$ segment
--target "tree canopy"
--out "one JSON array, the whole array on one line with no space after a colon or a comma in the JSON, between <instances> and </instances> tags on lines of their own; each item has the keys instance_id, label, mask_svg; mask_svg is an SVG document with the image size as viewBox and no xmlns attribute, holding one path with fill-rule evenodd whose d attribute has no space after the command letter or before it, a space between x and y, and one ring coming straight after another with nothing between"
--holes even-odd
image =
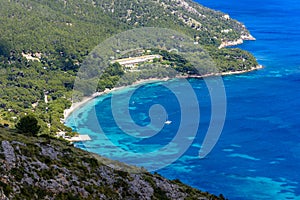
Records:
<instances>
[{"instance_id":1,"label":"tree canopy","mask_svg":"<svg viewBox=\"0 0 300 200\"><path fill-rule=\"evenodd\" d=\"M41 127L40 126L36 117L32 115L28 115L21 117L21 118L17 124L16 125L17 130L21 133L25 134L29 136L37 136L38 133Z\"/></svg>"},{"instance_id":2,"label":"tree canopy","mask_svg":"<svg viewBox=\"0 0 300 200\"><path fill-rule=\"evenodd\" d=\"M223 13L206 8L189 0L185 0L188 6L183 6L180 2L176 3L166 0L155 1L141 0L119 0L112 5L110 0L77 0L63 1L33 0L11 0L9 1L0 1L0 120L0 124L9 124L12 128L20 120L20 116L34 112L40 124L40 133L53 134L60 130L67 132L71 131L61 123L64 110L70 107L75 77L84 60L97 45L109 37L121 32L139 27L158 27L172 29L189 36L197 43L201 44L211 55L221 72L248 69L257 64L256 60L250 53L237 49L217 49L222 41L232 41L249 34L246 28L240 23L228 17ZM117 82L121 84L130 84L139 79L152 78L154 73L158 79L167 76L175 76L166 68L158 68L148 63L142 72L126 73L117 65L110 66L97 83L99 91L114 87ZM164 64L176 64L177 70L189 73L194 73L191 66L175 54L165 54ZM120 79L121 74L124 78ZM81 96L86 94L77 94Z\"/></svg>"}]
</instances>

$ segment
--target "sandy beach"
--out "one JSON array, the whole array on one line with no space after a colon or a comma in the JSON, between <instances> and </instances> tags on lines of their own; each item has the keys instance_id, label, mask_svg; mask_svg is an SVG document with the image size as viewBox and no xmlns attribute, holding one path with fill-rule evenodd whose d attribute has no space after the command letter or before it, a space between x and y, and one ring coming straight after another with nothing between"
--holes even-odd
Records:
<instances>
[{"instance_id":1,"label":"sandy beach","mask_svg":"<svg viewBox=\"0 0 300 200\"><path fill-rule=\"evenodd\" d=\"M64 110L64 121L76 110L83 106L88 102L100 96L108 94L115 91L121 90L128 87L135 87L135 86L147 83L149 83L161 81L167 81L173 78L165 78L161 79L157 78L151 78L149 79L142 79L137 81L130 85L118 87L116 87L112 89L106 89L105 91L101 92L97 92L92 95L88 97L84 97L82 101L74 103L72 103L72 106L68 109Z\"/></svg>"},{"instance_id":2,"label":"sandy beach","mask_svg":"<svg viewBox=\"0 0 300 200\"><path fill-rule=\"evenodd\" d=\"M88 97L84 97L82 101L71 104L73 105L68 109L64 110L64 117L63 121L64 121L76 110L80 108L86 104L88 102L99 96L108 94L114 91L121 90L128 87L134 87L138 85L155 82L162 81L166 81L170 80L174 78L166 78L168 77L160 79L159 78L155 78L145 79L139 80L130 85L126 86L116 87L110 90L111 89L106 89L105 91L101 92L97 92L92 95ZM252 68L248 70L237 71L229 72L225 72L215 73L198 76L188 76L190 75L182 76L176 76L175 78L198 78L204 78L216 76L225 76L232 75L241 74L261 69L263 68L262 64L257 66Z\"/></svg>"}]
</instances>

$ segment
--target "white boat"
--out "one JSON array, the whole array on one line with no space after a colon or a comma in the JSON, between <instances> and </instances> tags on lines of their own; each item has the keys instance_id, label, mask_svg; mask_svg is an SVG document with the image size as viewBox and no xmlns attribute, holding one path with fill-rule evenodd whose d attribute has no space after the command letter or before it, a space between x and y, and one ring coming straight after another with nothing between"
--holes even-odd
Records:
<instances>
[{"instance_id":1,"label":"white boat","mask_svg":"<svg viewBox=\"0 0 300 200\"><path fill-rule=\"evenodd\" d=\"M167 125L169 125L173 122L172 121L168 120L164 123Z\"/></svg>"}]
</instances>

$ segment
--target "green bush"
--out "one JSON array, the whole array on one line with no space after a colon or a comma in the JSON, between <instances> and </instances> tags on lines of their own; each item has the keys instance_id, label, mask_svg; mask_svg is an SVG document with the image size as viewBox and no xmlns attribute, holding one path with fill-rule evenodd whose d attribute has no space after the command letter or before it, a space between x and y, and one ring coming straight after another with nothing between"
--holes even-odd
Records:
<instances>
[{"instance_id":1,"label":"green bush","mask_svg":"<svg viewBox=\"0 0 300 200\"><path fill-rule=\"evenodd\" d=\"M36 136L38 133L40 129L40 125L38 124L38 120L32 115L27 115L23 117L22 117L18 123L17 123L16 127L19 132L25 134L29 136Z\"/></svg>"}]
</instances>

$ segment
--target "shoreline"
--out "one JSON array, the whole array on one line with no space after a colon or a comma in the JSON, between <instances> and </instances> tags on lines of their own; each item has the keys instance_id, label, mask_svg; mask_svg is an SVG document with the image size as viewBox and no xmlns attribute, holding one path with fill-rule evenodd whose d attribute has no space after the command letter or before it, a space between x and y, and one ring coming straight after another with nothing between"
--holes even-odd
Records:
<instances>
[{"instance_id":1,"label":"shoreline","mask_svg":"<svg viewBox=\"0 0 300 200\"><path fill-rule=\"evenodd\" d=\"M117 87L112 88L114 89L105 89L104 91L100 92L96 92L92 95L87 97L83 97L83 98L80 102L72 103L71 107L67 109L64 110L64 115L63 122L65 122L68 117L75 111L83 106L90 101L100 96L108 94L112 92L121 90L129 87L133 87L137 86L141 84L149 83L163 81L167 81L175 78L166 78L168 77L160 79L161 78L155 78L143 79L136 81L130 85L123 86Z\"/></svg>"},{"instance_id":2,"label":"shoreline","mask_svg":"<svg viewBox=\"0 0 300 200\"><path fill-rule=\"evenodd\" d=\"M250 34L246 35L243 35L238 39L231 41L222 41L222 42L218 48L220 49L224 48L229 47L240 45L244 43L244 41L254 41L257 39L255 38Z\"/></svg>"},{"instance_id":3,"label":"shoreline","mask_svg":"<svg viewBox=\"0 0 300 200\"><path fill-rule=\"evenodd\" d=\"M217 76L225 76L242 74L258 70L263 68L262 64L247 70L226 72L213 73L204 75L194 75L177 76L172 78L168 77L164 78L155 78L143 79L136 81L130 85L124 86L116 87L112 89L106 89L102 92L97 92L90 96L86 97L83 98L81 102L72 103L71 107L67 109L64 110L64 116L62 120L63 124L66 120L73 112L82 107L87 103L92 100L100 96L108 94L112 92L124 89L129 87L133 87L137 86L141 84L156 82L162 81L166 81L178 78L178 79L193 78L205 78Z\"/></svg>"}]
</instances>

